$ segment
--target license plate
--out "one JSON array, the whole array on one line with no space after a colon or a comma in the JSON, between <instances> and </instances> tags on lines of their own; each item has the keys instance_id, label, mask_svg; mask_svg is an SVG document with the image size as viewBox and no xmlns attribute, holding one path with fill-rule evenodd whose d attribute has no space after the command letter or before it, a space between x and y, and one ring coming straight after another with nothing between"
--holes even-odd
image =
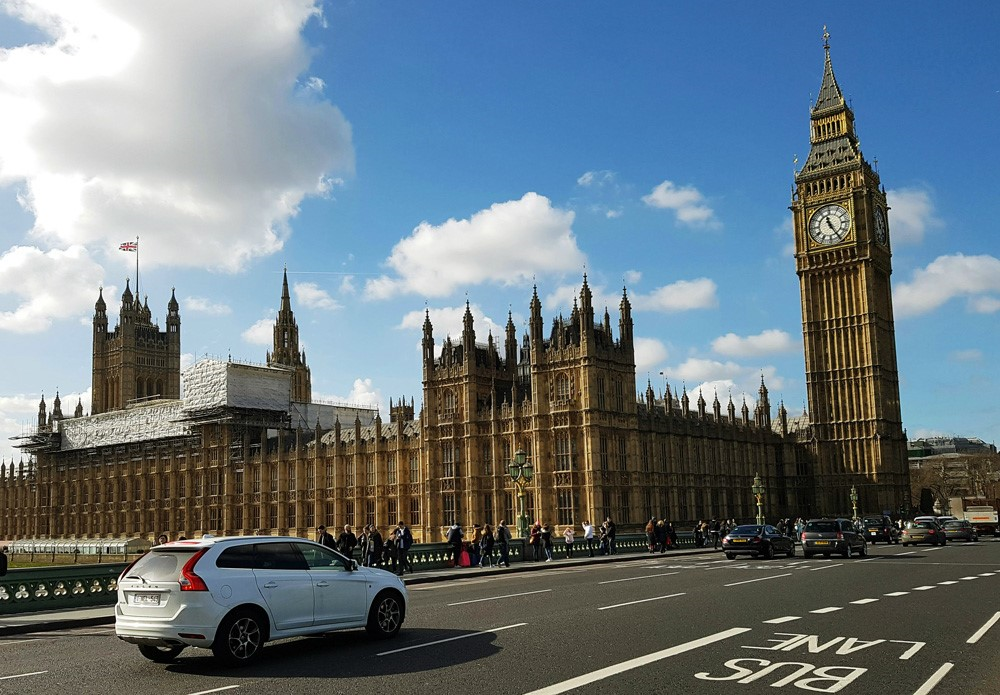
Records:
<instances>
[{"instance_id":1,"label":"license plate","mask_svg":"<svg viewBox=\"0 0 1000 695\"><path fill-rule=\"evenodd\" d=\"M134 593L132 599L132 603L135 605L143 605L160 606L160 594L156 593Z\"/></svg>"},{"instance_id":2,"label":"license plate","mask_svg":"<svg viewBox=\"0 0 1000 695\"><path fill-rule=\"evenodd\" d=\"M815 546L816 545L829 545L831 541L820 540L814 541Z\"/></svg>"},{"instance_id":3,"label":"license plate","mask_svg":"<svg viewBox=\"0 0 1000 695\"><path fill-rule=\"evenodd\" d=\"M736 543L746 543L748 539L737 538L735 539L731 539L731 542Z\"/></svg>"},{"instance_id":4,"label":"license plate","mask_svg":"<svg viewBox=\"0 0 1000 695\"><path fill-rule=\"evenodd\" d=\"M877 530L875 529L869 529L869 533L872 535L876 535L877 534Z\"/></svg>"}]
</instances>

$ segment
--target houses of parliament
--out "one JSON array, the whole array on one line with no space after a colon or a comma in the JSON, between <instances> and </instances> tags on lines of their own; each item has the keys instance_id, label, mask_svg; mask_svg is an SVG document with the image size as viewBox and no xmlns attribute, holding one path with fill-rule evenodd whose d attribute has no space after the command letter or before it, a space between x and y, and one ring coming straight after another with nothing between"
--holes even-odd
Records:
<instances>
[{"instance_id":1,"label":"houses of parliament","mask_svg":"<svg viewBox=\"0 0 1000 695\"><path fill-rule=\"evenodd\" d=\"M284 275L273 337L264 365L205 359L186 370L181 398L181 308L171 294L162 331L147 306L126 287L113 331L102 292L94 305L92 412L64 415L59 397L39 406L37 427L16 443L30 459L20 468L0 466L0 538L105 538L239 534L310 535L317 525L409 523L417 541L440 541L444 526L516 519L517 491L507 471L515 451L524 450L536 473L525 490L528 517L562 525L610 517L624 530L638 528L655 515L683 525L711 517L753 519L758 507L750 488L758 473L764 486L763 511L770 518L852 513L851 490L857 491L859 512L895 512L909 505L909 478L901 417L890 284L891 242L886 196L878 174L862 156L854 126L854 114L836 81L827 42L821 87L810 115L810 155L795 177L792 198L796 268L800 281L808 412L791 418L781 403L774 412L763 378L754 404L674 388L637 394L632 309L623 289L614 326L607 308L598 316L585 275L570 316L546 323L536 288L530 299L527 332L519 336L510 314L502 340L477 336L467 303L461 339L437 342L428 313L422 328L422 398L390 400L387 422L377 410L313 403L309 370Z\"/></svg>"}]
</instances>

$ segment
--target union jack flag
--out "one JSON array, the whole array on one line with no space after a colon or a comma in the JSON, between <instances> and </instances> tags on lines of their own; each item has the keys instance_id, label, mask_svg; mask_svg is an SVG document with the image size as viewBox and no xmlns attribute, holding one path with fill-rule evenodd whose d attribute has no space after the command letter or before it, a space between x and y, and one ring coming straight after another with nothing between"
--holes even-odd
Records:
<instances>
[{"instance_id":1,"label":"union jack flag","mask_svg":"<svg viewBox=\"0 0 1000 695\"><path fill-rule=\"evenodd\" d=\"M138 248L138 241L129 241L120 243L119 250L129 252L137 252Z\"/></svg>"}]
</instances>

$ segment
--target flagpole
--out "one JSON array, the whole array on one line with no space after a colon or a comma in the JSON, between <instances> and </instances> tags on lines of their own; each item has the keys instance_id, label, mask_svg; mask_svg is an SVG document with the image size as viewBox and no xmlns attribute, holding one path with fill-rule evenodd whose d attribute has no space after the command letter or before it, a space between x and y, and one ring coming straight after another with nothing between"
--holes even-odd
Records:
<instances>
[{"instance_id":1,"label":"flagpole","mask_svg":"<svg viewBox=\"0 0 1000 695\"><path fill-rule=\"evenodd\" d=\"M137 234L136 241L136 298L138 302L140 300L139 281L139 238Z\"/></svg>"}]
</instances>

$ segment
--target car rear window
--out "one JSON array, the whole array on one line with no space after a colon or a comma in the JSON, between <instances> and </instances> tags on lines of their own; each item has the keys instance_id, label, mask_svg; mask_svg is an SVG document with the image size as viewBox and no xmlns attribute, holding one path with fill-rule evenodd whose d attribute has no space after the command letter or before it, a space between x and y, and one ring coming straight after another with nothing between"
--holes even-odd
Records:
<instances>
[{"instance_id":1,"label":"car rear window","mask_svg":"<svg viewBox=\"0 0 1000 695\"><path fill-rule=\"evenodd\" d=\"M862 523L866 525L871 525L882 526L884 522L882 518L865 518Z\"/></svg>"},{"instance_id":2,"label":"car rear window","mask_svg":"<svg viewBox=\"0 0 1000 695\"><path fill-rule=\"evenodd\" d=\"M739 535L758 535L761 531L761 527L754 525L743 525L735 528L729 533Z\"/></svg>"},{"instance_id":3,"label":"car rear window","mask_svg":"<svg viewBox=\"0 0 1000 695\"><path fill-rule=\"evenodd\" d=\"M152 550L137 561L135 565L130 569L126 578L137 577L153 582L166 581L175 581L179 578L180 570L188 560L196 554L199 549L184 548L175 550Z\"/></svg>"},{"instance_id":4,"label":"car rear window","mask_svg":"<svg viewBox=\"0 0 1000 695\"><path fill-rule=\"evenodd\" d=\"M810 532L836 532L840 530L836 521L830 520L832 521L811 521L806 523L805 531Z\"/></svg>"},{"instance_id":5,"label":"car rear window","mask_svg":"<svg viewBox=\"0 0 1000 695\"><path fill-rule=\"evenodd\" d=\"M929 521L913 521L908 524L909 528L934 528L934 523Z\"/></svg>"},{"instance_id":6,"label":"car rear window","mask_svg":"<svg viewBox=\"0 0 1000 695\"><path fill-rule=\"evenodd\" d=\"M959 521L949 521L944 524L945 529L946 528L952 529L957 528L962 528L965 526L965 522Z\"/></svg>"}]
</instances>

